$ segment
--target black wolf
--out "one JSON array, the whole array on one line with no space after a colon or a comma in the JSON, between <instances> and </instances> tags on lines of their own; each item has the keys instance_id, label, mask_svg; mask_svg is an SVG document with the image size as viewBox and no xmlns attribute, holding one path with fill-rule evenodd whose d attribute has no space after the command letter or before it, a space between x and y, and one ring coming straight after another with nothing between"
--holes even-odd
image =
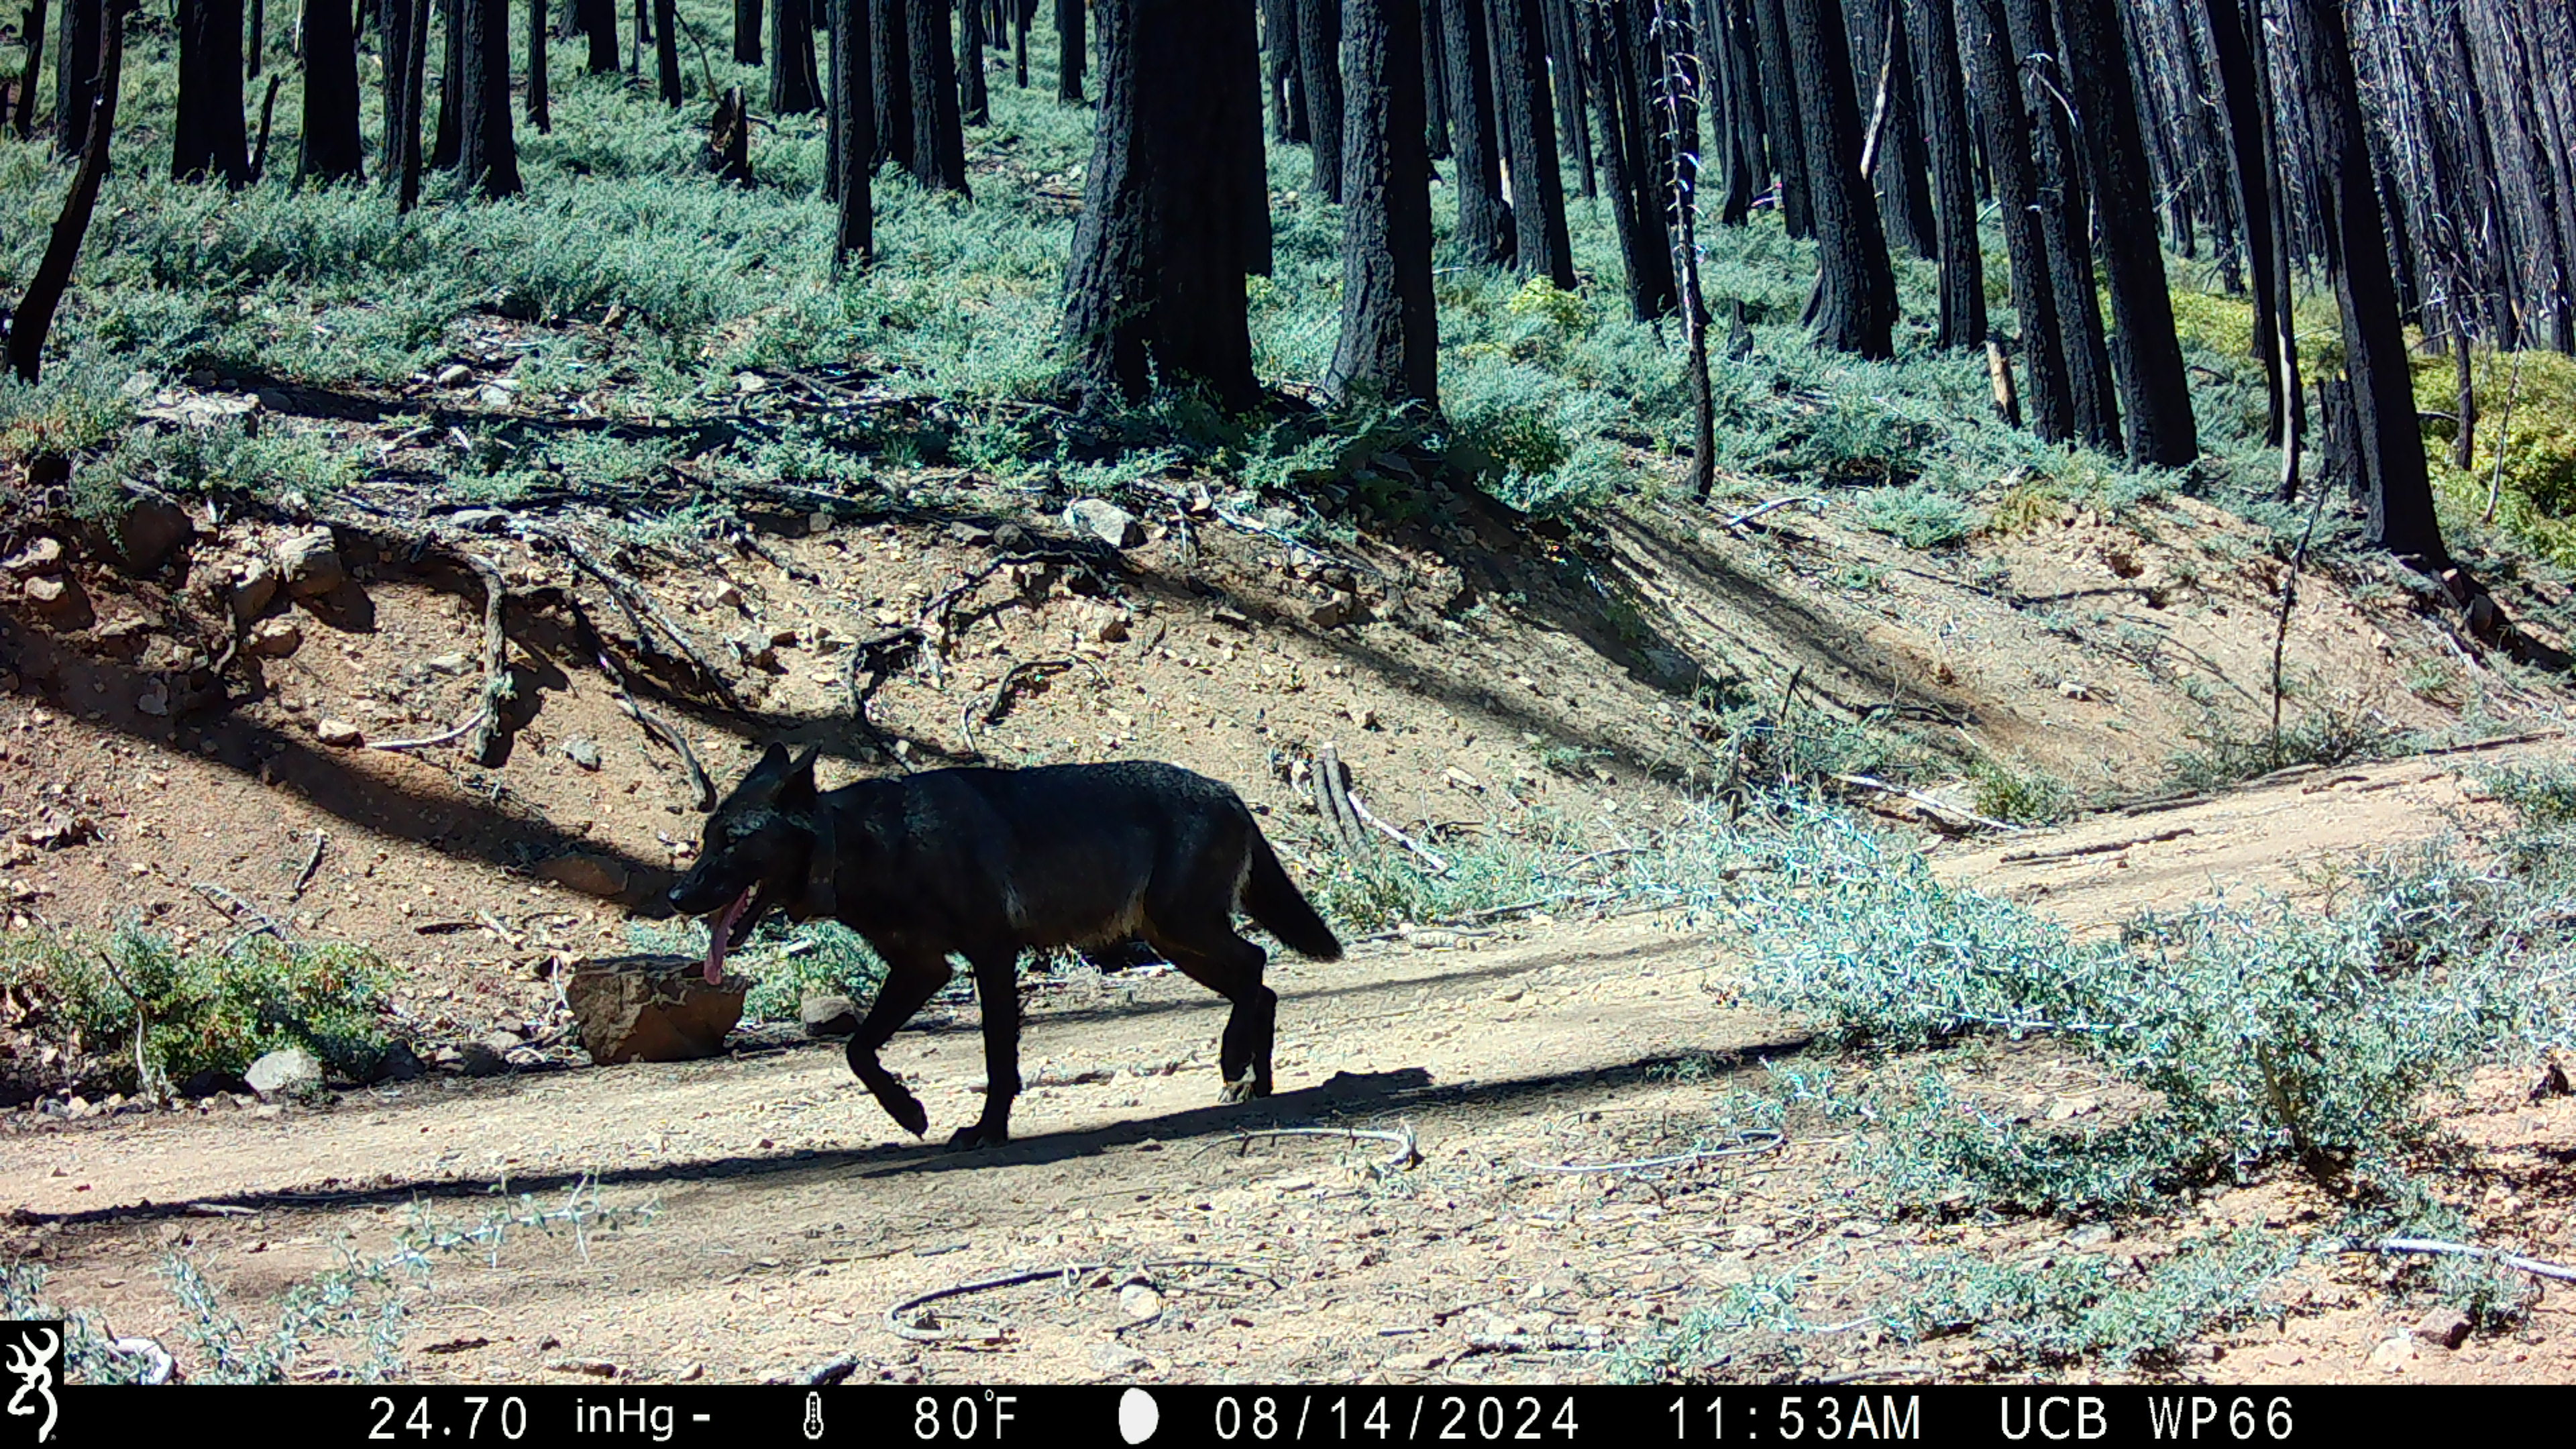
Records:
<instances>
[{"instance_id":1,"label":"black wolf","mask_svg":"<svg viewBox=\"0 0 2576 1449\"><path fill-rule=\"evenodd\" d=\"M982 1119L951 1138L958 1149L1004 1144L1018 1076L1017 957L1028 947L1097 946L1139 939L1233 1005L1222 1039L1223 1101L1270 1094L1277 994L1262 984L1266 953L1233 930L1237 906L1289 947L1320 961L1340 958L1341 944L1291 880L1238 794L1223 784L1168 764L1140 761L1013 770L953 769L868 781L817 794L811 750L794 760L774 743L706 823L699 861L668 893L680 913L712 916L707 979L721 979L724 956L774 904L796 920L832 916L864 936L887 965L887 977L847 1052L851 1068L898 1124L919 1135L928 1127L923 1105L878 1059L878 1051L951 977L950 954L971 962L982 1010L989 1082Z\"/></svg>"}]
</instances>

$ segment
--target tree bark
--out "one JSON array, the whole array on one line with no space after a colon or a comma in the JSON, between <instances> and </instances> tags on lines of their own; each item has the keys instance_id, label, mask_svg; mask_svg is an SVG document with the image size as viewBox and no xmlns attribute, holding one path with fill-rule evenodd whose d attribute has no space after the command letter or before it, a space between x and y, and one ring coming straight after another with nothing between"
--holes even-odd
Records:
<instances>
[{"instance_id":1,"label":"tree bark","mask_svg":"<svg viewBox=\"0 0 2576 1449\"><path fill-rule=\"evenodd\" d=\"M1686 356L1694 403L1692 490L1694 500L1706 500L1714 480L1714 404L1706 336L1709 319L1699 277L1696 225L1700 168L1696 117L1706 70L1701 37L1694 32L1691 17L1679 0L1651 0L1655 49L1661 51L1656 104L1667 157L1668 212L1673 218L1671 263L1678 274Z\"/></svg>"},{"instance_id":2,"label":"tree bark","mask_svg":"<svg viewBox=\"0 0 2576 1449\"><path fill-rule=\"evenodd\" d=\"M1445 44L1445 28L1439 15L1436 0L1417 0L1422 32L1420 46L1423 61L1426 120L1425 124L1427 155L1430 160L1445 160L1451 156L1448 114L1448 67Z\"/></svg>"},{"instance_id":3,"label":"tree bark","mask_svg":"<svg viewBox=\"0 0 2576 1449\"><path fill-rule=\"evenodd\" d=\"M1890 258L1873 195L1860 173L1861 134L1847 42L1839 10L1830 0L1787 0L1784 9L1796 77L1820 267L1815 329L1819 344L1878 360L1892 356L1892 331L1897 309Z\"/></svg>"},{"instance_id":4,"label":"tree bark","mask_svg":"<svg viewBox=\"0 0 2576 1449\"><path fill-rule=\"evenodd\" d=\"M417 205L422 171L421 116L425 100L425 70L431 20L431 0L392 0L410 11L405 49L400 66L401 111L389 164L395 170L397 179L398 215L406 214Z\"/></svg>"},{"instance_id":5,"label":"tree bark","mask_svg":"<svg viewBox=\"0 0 2576 1449\"><path fill-rule=\"evenodd\" d=\"M18 90L15 119L16 134L23 141L31 137L37 109L37 93L42 63L47 22L47 0L28 0L25 25L26 58Z\"/></svg>"},{"instance_id":6,"label":"tree bark","mask_svg":"<svg viewBox=\"0 0 2576 1449\"><path fill-rule=\"evenodd\" d=\"M592 74L612 74L620 70L616 0L574 0L577 12L582 18L582 28L587 39L587 70Z\"/></svg>"},{"instance_id":7,"label":"tree bark","mask_svg":"<svg viewBox=\"0 0 2576 1449\"><path fill-rule=\"evenodd\" d=\"M2344 16L2338 0L2294 0L2298 88L2308 110L2314 159L2325 193L2316 221L2324 260L2334 280L2341 318L2350 400L2352 482L2364 504L2370 542L2433 573L2449 562L2435 511L2411 383L2411 375Z\"/></svg>"},{"instance_id":8,"label":"tree bark","mask_svg":"<svg viewBox=\"0 0 2576 1449\"><path fill-rule=\"evenodd\" d=\"M1346 145L1341 332L1324 389L1344 404L1365 399L1437 407L1437 331L1432 276L1429 176L1420 0L1350 0L1345 19L1350 82Z\"/></svg>"},{"instance_id":9,"label":"tree bark","mask_svg":"<svg viewBox=\"0 0 2576 1449\"><path fill-rule=\"evenodd\" d=\"M2204 0L2227 126L2230 169L2243 228L2254 307L2251 350L2264 371L2268 402L2267 441L2279 446L2284 425L2277 315L2281 301L2276 285L2275 249L2285 244L2273 223L2271 144L2259 74L2247 28L2248 17L2237 0Z\"/></svg>"},{"instance_id":10,"label":"tree bark","mask_svg":"<svg viewBox=\"0 0 2576 1449\"><path fill-rule=\"evenodd\" d=\"M763 64L763 49L761 33L763 18L763 0L733 0L733 58L739 64L756 66Z\"/></svg>"},{"instance_id":11,"label":"tree bark","mask_svg":"<svg viewBox=\"0 0 2576 1449\"><path fill-rule=\"evenodd\" d=\"M61 159L83 157L103 60L106 29L103 18L106 6L115 0L63 0L57 47L55 155Z\"/></svg>"},{"instance_id":12,"label":"tree bark","mask_svg":"<svg viewBox=\"0 0 2576 1449\"><path fill-rule=\"evenodd\" d=\"M683 79L679 59L676 6L675 0L652 0L655 59L658 98L664 106L675 109L682 104L684 97ZM810 53L810 36L806 46Z\"/></svg>"},{"instance_id":13,"label":"tree bark","mask_svg":"<svg viewBox=\"0 0 2576 1449\"><path fill-rule=\"evenodd\" d=\"M774 115L808 115L821 107L809 0L770 0L772 32L769 38L769 108ZM659 5L670 5L673 0L656 0ZM937 5L941 0L924 0L925 4Z\"/></svg>"},{"instance_id":14,"label":"tree bark","mask_svg":"<svg viewBox=\"0 0 2576 1449\"><path fill-rule=\"evenodd\" d=\"M1970 129L1957 44L1958 29L1951 0L1893 0L1904 5L1907 26L1919 64L1918 78L1930 155L1940 268L1938 345L1947 348L1981 347L1988 331L1975 190L1970 171Z\"/></svg>"},{"instance_id":15,"label":"tree bark","mask_svg":"<svg viewBox=\"0 0 2576 1449\"><path fill-rule=\"evenodd\" d=\"M241 0L180 0L177 9L178 57L173 140L173 176L180 180L197 180L214 173L234 188L244 184L249 176L248 138L244 121L243 67L236 61L243 47Z\"/></svg>"},{"instance_id":16,"label":"tree bark","mask_svg":"<svg viewBox=\"0 0 2576 1449\"><path fill-rule=\"evenodd\" d=\"M550 132L550 101L548 79L548 30L546 10L547 0L529 0L528 44L529 48L529 76L526 106L529 122L541 134ZM386 0L389 12L400 8L403 0Z\"/></svg>"},{"instance_id":17,"label":"tree bark","mask_svg":"<svg viewBox=\"0 0 2576 1449\"><path fill-rule=\"evenodd\" d=\"M2024 125L2033 142L2039 213L2048 254L2050 280L2068 378L2075 438L2085 446L2109 451L2121 447L2118 402L2101 319L2091 243L2086 224L2090 214L2057 39L2047 0L2005 0L2013 47L2023 79Z\"/></svg>"},{"instance_id":18,"label":"tree bark","mask_svg":"<svg viewBox=\"0 0 2576 1449\"><path fill-rule=\"evenodd\" d=\"M1587 119L1588 84L1581 61L1582 47L1576 39L1570 0L1540 0L1552 92L1558 120L1560 155L1569 160L1577 178L1579 195L1588 199L1598 194Z\"/></svg>"},{"instance_id":19,"label":"tree bark","mask_svg":"<svg viewBox=\"0 0 2576 1449\"><path fill-rule=\"evenodd\" d=\"M437 0L438 11L443 19L440 105L429 162L433 169L446 170L457 167L461 150L461 120L465 106L462 89L466 72L466 23L460 11L479 0Z\"/></svg>"},{"instance_id":20,"label":"tree bark","mask_svg":"<svg viewBox=\"0 0 2576 1449\"><path fill-rule=\"evenodd\" d=\"M304 44L303 139L298 178L315 183L359 179L363 169L353 9L350 0L306 0L303 17ZM507 0L491 0L505 6Z\"/></svg>"},{"instance_id":21,"label":"tree bark","mask_svg":"<svg viewBox=\"0 0 2576 1449\"><path fill-rule=\"evenodd\" d=\"M835 75L839 78L831 99L839 140L835 150L837 212L834 261L836 271L849 267L854 257L860 269L872 265L875 257L871 185L872 158L876 152L872 103L862 92L861 78L872 75L871 36L867 13L869 0L826 0L836 7L831 35L836 51Z\"/></svg>"},{"instance_id":22,"label":"tree bark","mask_svg":"<svg viewBox=\"0 0 2576 1449\"><path fill-rule=\"evenodd\" d=\"M1751 0L1770 152L1779 180L1779 208L1786 234L1794 238L1811 238L1816 231L1809 184L1802 101L1792 60L1785 0Z\"/></svg>"},{"instance_id":23,"label":"tree bark","mask_svg":"<svg viewBox=\"0 0 2576 1449\"><path fill-rule=\"evenodd\" d=\"M2174 321L2157 222L2155 197L2144 148L2116 0L2058 0L2068 30L2064 38L2075 107L2079 116L2093 192L2096 242L2104 262L2118 344L2111 357L2124 415L2127 457L2138 464L2180 468L2198 457L2196 426ZM2360 159L2367 177L2367 154Z\"/></svg>"},{"instance_id":24,"label":"tree bark","mask_svg":"<svg viewBox=\"0 0 2576 1449\"><path fill-rule=\"evenodd\" d=\"M1508 266L1515 250L1516 230L1502 191L1490 54L1485 25L1484 0L1431 0L1438 8L1451 64L1449 74L1453 163L1450 180L1457 193L1457 241L1470 266Z\"/></svg>"},{"instance_id":25,"label":"tree bark","mask_svg":"<svg viewBox=\"0 0 2576 1449\"><path fill-rule=\"evenodd\" d=\"M1157 381L1168 387L1203 385L1228 409L1251 408L1262 396L1252 373L1243 277L1267 265L1268 237L1247 235L1249 219L1266 213L1265 180L1256 163L1260 153L1252 0L1103 0L1097 9L1103 94L1067 282L1066 330L1075 385L1096 405L1142 400Z\"/></svg>"},{"instance_id":26,"label":"tree bark","mask_svg":"<svg viewBox=\"0 0 2576 1449\"><path fill-rule=\"evenodd\" d=\"M1087 49L1085 0L1056 0L1056 30L1059 40L1059 75L1058 98L1062 104L1081 104L1086 100L1085 91Z\"/></svg>"},{"instance_id":27,"label":"tree bark","mask_svg":"<svg viewBox=\"0 0 2576 1449\"><path fill-rule=\"evenodd\" d=\"M2037 175L2024 122L2025 110L2003 0L1966 0L1965 28L1992 188L2007 249L2011 288L2026 376L2027 416L2032 431L2044 441L2063 442L2074 435L2074 411L2049 268L2049 247L2042 228Z\"/></svg>"},{"instance_id":28,"label":"tree bark","mask_svg":"<svg viewBox=\"0 0 2576 1449\"><path fill-rule=\"evenodd\" d=\"M872 88L877 148L875 163L911 167L914 155L912 65L909 49L908 3L935 3L935 0L874 0L870 3Z\"/></svg>"},{"instance_id":29,"label":"tree bark","mask_svg":"<svg viewBox=\"0 0 2576 1449\"><path fill-rule=\"evenodd\" d=\"M914 148L910 169L926 188L969 195L948 0L913 0L906 13L913 107L912 135Z\"/></svg>"},{"instance_id":30,"label":"tree bark","mask_svg":"<svg viewBox=\"0 0 2576 1449\"><path fill-rule=\"evenodd\" d=\"M1341 167L1346 101L1344 91L1341 48L1342 0L1296 0L1299 51L1308 110L1313 189L1335 203L1342 199Z\"/></svg>"},{"instance_id":31,"label":"tree bark","mask_svg":"<svg viewBox=\"0 0 2576 1449\"><path fill-rule=\"evenodd\" d=\"M84 146L80 164L37 269L12 316L6 344L9 364L23 383L32 387L40 381L42 354L52 320L70 281L107 169L121 73L124 23L123 0L102 0L95 15L99 66L88 89L92 108L83 125Z\"/></svg>"},{"instance_id":32,"label":"tree bark","mask_svg":"<svg viewBox=\"0 0 2576 1449\"><path fill-rule=\"evenodd\" d=\"M986 10L982 0L967 0L961 45L962 49L959 71L961 121L963 125L986 126L990 125L990 108L984 59Z\"/></svg>"},{"instance_id":33,"label":"tree bark","mask_svg":"<svg viewBox=\"0 0 2576 1449\"><path fill-rule=\"evenodd\" d=\"M511 119L508 14L508 0L456 0L464 21L465 71L462 80L459 169L467 186L478 188L487 199L498 200L519 194L523 187L517 164Z\"/></svg>"},{"instance_id":34,"label":"tree bark","mask_svg":"<svg viewBox=\"0 0 2576 1449\"><path fill-rule=\"evenodd\" d=\"M1521 272L1543 276L1560 289L1573 290L1575 282L1551 104L1539 0L1491 0L1487 17L1491 30L1498 116L1510 172L1509 185L1516 236L1514 264Z\"/></svg>"}]
</instances>

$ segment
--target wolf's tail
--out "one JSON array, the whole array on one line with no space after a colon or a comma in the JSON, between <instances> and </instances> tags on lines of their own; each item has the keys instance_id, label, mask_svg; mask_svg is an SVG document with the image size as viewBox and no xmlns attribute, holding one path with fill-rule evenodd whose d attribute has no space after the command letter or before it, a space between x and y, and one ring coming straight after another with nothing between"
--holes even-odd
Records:
<instances>
[{"instance_id":1,"label":"wolf's tail","mask_svg":"<svg viewBox=\"0 0 2576 1449\"><path fill-rule=\"evenodd\" d=\"M1251 829L1249 868L1242 893L1242 908L1258 923L1284 944L1306 956L1321 961L1338 961L1344 952L1341 943L1285 871L1271 845L1255 824Z\"/></svg>"}]
</instances>

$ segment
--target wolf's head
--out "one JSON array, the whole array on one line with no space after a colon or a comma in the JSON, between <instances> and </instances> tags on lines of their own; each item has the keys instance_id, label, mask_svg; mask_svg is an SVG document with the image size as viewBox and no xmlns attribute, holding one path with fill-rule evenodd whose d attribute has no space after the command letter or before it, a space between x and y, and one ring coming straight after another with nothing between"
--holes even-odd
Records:
<instances>
[{"instance_id":1,"label":"wolf's head","mask_svg":"<svg viewBox=\"0 0 2576 1449\"><path fill-rule=\"evenodd\" d=\"M725 956L773 905L785 904L799 920L807 914L809 874L817 853L815 750L810 749L792 760L784 747L774 742L706 822L697 863L667 892L670 905L685 916L711 916L706 980L721 981Z\"/></svg>"}]
</instances>

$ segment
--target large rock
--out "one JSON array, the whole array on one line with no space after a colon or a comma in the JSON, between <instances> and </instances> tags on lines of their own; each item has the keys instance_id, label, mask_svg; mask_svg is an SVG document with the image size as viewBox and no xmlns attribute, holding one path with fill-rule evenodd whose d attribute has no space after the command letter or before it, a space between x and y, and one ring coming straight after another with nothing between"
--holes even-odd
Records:
<instances>
[{"instance_id":1,"label":"large rock","mask_svg":"<svg viewBox=\"0 0 2576 1449\"><path fill-rule=\"evenodd\" d=\"M10 574L23 577L56 573L64 566L65 551L59 539L48 536L37 536L23 550L0 564Z\"/></svg>"},{"instance_id":2,"label":"large rock","mask_svg":"<svg viewBox=\"0 0 2576 1449\"><path fill-rule=\"evenodd\" d=\"M809 1037L820 1038L846 1037L855 1034L861 1022L855 1004L849 996L818 994L806 994L800 1001L799 1014L804 1031Z\"/></svg>"},{"instance_id":3,"label":"large rock","mask_svg":"<svg viewBox=\"0 0 2576 1449\"><path fill-rule=\"evenodd\" d=\"M309 598L329 593L347 580L346 566L337 552L333 536L327 528L300 534L281 545L277 557L278 568L288 593L297 598Z\"/></svg>"},{"instance_id":4,"label":"large rock","mask_svg":"<svg viewBox=\"0 0 2576 1449\"><path fill-rule=\"evenodd\" d=\"M704 981L701 961L667 954L603 959L576 968L565 990L585 1047L596 1064L691 1060L721 1054L725 1038L740 1019L750 980L733 976L713 987Z\"/></svg>"},{"instance_id":5,"label":"large rock","mask_svg":"<svg viewBox=\"0 0 2576 1449\"><path fill-rule=\"evenodd\" d=\"M119 551L128 569L140 575L156 572L194 537L194 525L186 512L174 503L148 498L137 501L119 522L117 530Z\"/></svg>"},{"instance_id":6,"label":"large rock","mask_svg":"<svg viewBox=\"0 0 2576 1449\"><path fill-rule=\"evenodd\" d=\"M236 618L245 623L258 619L274 600L280 585L280 571L273 561L262 558L237 566L233 574L230 590L230 603Z\"/></svg>"},{"instance_id":7,"label":"large rock","mask_svg":"<svg viewBox=\"0 0 2576 1449\"><path fill-rule=\"evenodd\" d=\"M1065 509L1064 520L1068 527L1097 538L1114 548L1130 548L1144 542L1144 531L1133 515L1114 504L1102 499L1086 498L1073 501Z\"/></svg>"},{"instance_id":8,"label":"large rock","mask_svg":"<svg viewBox=\"0 0 2576 1449\"><path fill-rule=\"evenodd\" d=\"M265 1100L275 1100L283 1096L294 1096L317 1089L322 1085L322 1066L311 1053L300 1047L288 1047L268 1053L253 1062L244 1075L247 1084Z\"/></svg>"}]
</instances>

